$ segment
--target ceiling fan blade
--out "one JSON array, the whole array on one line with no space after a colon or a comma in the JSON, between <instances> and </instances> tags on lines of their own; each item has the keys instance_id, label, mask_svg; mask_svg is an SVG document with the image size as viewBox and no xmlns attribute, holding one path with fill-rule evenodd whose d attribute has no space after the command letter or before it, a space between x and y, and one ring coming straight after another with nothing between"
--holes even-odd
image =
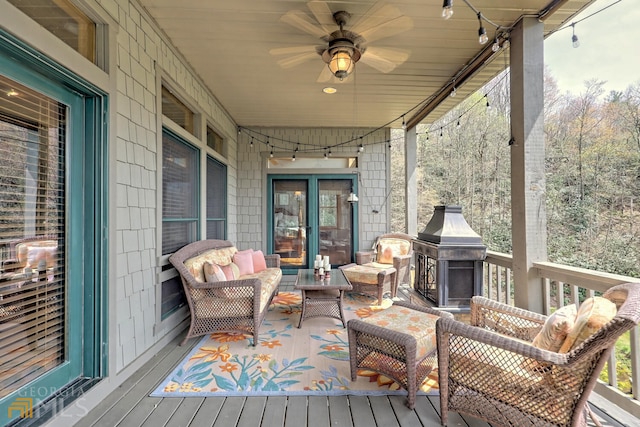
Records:
<instances>
[{"instance_id":1,"label":"ceiling fan blade","mask_svg":"<svg viewBox=\"0 0 640 427\"><path fill-rule=\"evenodd\" d=\"M403 49L394 48L376 47L370 47L365 50L363 57L367 56L378 57L384 59L393 63L397 66L402 64L410 57L411 51Z\"/></svg>"},{"instance_id":2,"label":"ceiling fan blade","mask_svg":"<svg viewBox=\"0 0 640 427\"><path fill-rule=\"evenodd\" d=\"M333 29L337 25L333 16L333 13L330 9L328 5L325 1L311 1L306 4L317 20L320 25L327 33L331 33Z\"/></svg>"},{"instance_id":3,"label":"ceiling fan blade","mask_svg":"<svg viewBox=\"0 0 640 427\"><path fill-rule=\"evenodd\" d=\"M270 49L269 53L272 55L285 55L305 53L312 52L316 51L316 45L303 45L301 46L294 46L279 48Z\"/></svg>"},{"instance_id":4,"label":"ceiling fan blade","mask_svg":"<svg viewBox=\"0 0 640 427\"><path fill-rule=\"evenodd\" d=\"M403 14L394 6L384 2L385 1L380 1L375 4L365 13L351 25L351 30L358 33L371 29L383 23L401 16Z\"/></svg>"},{"instance_id":5,"label":"ceiling fan blade","mask_svg":"<svg viewBox=\"0 0 640 427\"><path fill-rule=\"evenodd\" d=\"M292 68L313 58L317 58L317 54L314 52L306 52L308 53L303 53L287 58L282 59L277 62L279 66L280 66L284 69Z\"/></svg>"},{"instance_id":6,"label":"ceiling fan blade","mask_svg":"<svg viewBox=\"0 0 640 427\"><path fill-rule=\"evenodd\" d=\"M322 70L317 79L318 84L319 83L325 83L330 81L334 76L330 69L329 70L328 66L323 66Z\"/></svg>"},{"instance_id":7,"label":"ceiling fan blade","mask_svg":"<svg viewBox=\"0 0 640 427\"><path fill-rule=\"evenodd\" d=\"M285 22L294 27L302 31L317 37L321 39L326 36L327 36L327 32L322 28L314 23L309 16L305 13L301 11L297 10L291 10L285 14L281 17L281 21Z\"/></svg>"},{"instance_id":8,"label":"ceiling fan blade","mask_svg":"<svg viewBox=\"0 0 640 427\"><path fill-rule=\"evenodd\" d=\"M371 47L366 49L361 58L360 61L384 73L388 73L394 70L398 66L405 62L409 57L411 52L408 50L395 48Z\"/></svg>"},{"instance_id":9,"label":"ceiling fan blade","mask_svg":"<svg viewBox=\"0 0 640 427\"><path fill-rule=\"evenodd\" d=\"M359 33L367 42L371 42L377 40L395 35L406 31L413 28L413 20L406 16L400 16Z\"/></svg>"}]
</instances>

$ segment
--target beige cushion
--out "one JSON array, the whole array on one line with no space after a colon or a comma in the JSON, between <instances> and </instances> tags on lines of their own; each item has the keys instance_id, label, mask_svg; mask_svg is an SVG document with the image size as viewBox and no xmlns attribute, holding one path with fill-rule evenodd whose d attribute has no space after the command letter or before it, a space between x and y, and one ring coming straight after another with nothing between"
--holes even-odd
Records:
<instances>
[{"instance_id":1,"label":"beige cushion","mask_svg":"<svg viewBox=\"0 0 640 427\"><path fill-rule=\"evenodd\" d=\"M559 352L566 353L576 348L608 322L615 317L617 310L616 304L603 297L593 297L585 300L580 306L578 310L574 326L569 332Z\"/></svg>"},{"instance_id":2,"label":"beige cushion","mask_svg":"<svg viewBox=\"0 0 640 427\"><path fill-rule=\"evenodd\" d=\"M411 243L405 239L393 238L384 238L379 241L377 249L377 262L385 264L393 264L393 259L395 256L406 255L409 253Z\"/></svg>"},{"instance_id":3,"label":"beige cushion","mask_svg":"<svg viewBox=\"0 0 640 427\"><path fill-rule=\"evenodd\" d=\"M569 331L573 328L577 312L576 304L561 307L548 317L543 327L533 340L532 344L536 347L554 352L558 352L565 340Z\"/></svg>"}]
</instances>

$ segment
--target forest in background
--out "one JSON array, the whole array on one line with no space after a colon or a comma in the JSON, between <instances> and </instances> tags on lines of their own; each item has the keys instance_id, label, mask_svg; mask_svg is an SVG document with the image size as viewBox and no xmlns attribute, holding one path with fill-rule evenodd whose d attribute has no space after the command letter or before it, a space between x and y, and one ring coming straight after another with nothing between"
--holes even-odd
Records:
<instances>
[{"instance_id":1,"label":"forest in background","mask_svg":"<svg viewBox=\"0 0 640 427\"><path fill-rule=\"evenodd\" d=\"M604 81L586 80L581 94L561 93L553 76L546 72L544 97L545 113L547 236L549 261L579 267L636 277L640 277L640 208L636 206L640 197L640 81L621 92L604 93ZM418 230L422 230L431 217L435 205L461 205L466 222L480 235L490 250L511 254L510 131L509 74L507 70L435 123L418 126L418 156L417 160L418 194ZM392 130L391 151L392 164L391 231L403 231L405 222L404 196L404 149L403 130Z\"/></svg>"}]
</instances>

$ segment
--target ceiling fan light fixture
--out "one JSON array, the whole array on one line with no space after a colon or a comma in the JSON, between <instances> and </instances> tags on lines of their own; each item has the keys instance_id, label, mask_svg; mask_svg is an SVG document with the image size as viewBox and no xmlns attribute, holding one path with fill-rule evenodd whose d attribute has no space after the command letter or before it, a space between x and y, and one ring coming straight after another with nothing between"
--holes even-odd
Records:
<instances>
[{"instance_id":1,"label":"ceiling fan light fixture","mask_svg":"<svg viewBox=\"0 0 640 427\"><path fill-rule=\"evenodd\" d=\"M334 76L340 79L344 79L354 70L355 64L349 52L342 50L338 50L333 54L328 66Z\"/></svg>"}]
</instances>

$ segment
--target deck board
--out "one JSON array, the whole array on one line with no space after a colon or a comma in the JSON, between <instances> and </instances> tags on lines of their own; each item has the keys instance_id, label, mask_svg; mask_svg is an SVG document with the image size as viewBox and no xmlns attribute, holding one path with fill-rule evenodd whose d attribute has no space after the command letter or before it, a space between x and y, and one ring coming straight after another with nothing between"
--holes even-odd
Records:
<instances>
[{"instance_id":1,"label":"deck board","mask_svg":"<svg viewBox=\"0 0 640 427\"><path fill-rule=\"evenodd\" d=\"M325 427L330 425L328 402L327 397L323 396L308 396L308 418L307 425L310 427Z\"/></svg>"},{"instance_id":2,"label":"deck board","mask_svg":"<svg viewBox=\"0 0 640 427\"><path fill-rule=\"evenodd\" d=\"M307 425L308 415L307 398L304 396L292 396L287 399L286 413L284 427L299 427Z\"/></svg>"},{"instance_id":3,"label":"deck board","mask_svg":"<svg viewBox=\"0 0 640 427\"><path fill-rule=\"evenodd\" d=\"M331 427L353 427L351 412L349 405L349 399L347 399L343 396L328 396L328 404Z\"/></svg>"},{"instance_id":4,"label":"deck board","mask_svg":"<svg viewBox=\"0 0 640 427\"><path fill-rule=\"evenodd\" d=\"M267 398L267 400L262 420L262 425L269 426L283 426L285 422L285 416L286 410L287 400L286 396L272 396Z\"/></svg>"},{"instance_id":5,"label":"deck board","mask_svg":"<svg viewBox=\"0 0 640 427\"><path fill-rule=\"evenodd\" d=\"M242 397L226 397L221 409L213 425L215 427L221 427L238 426L238 424L246 398Z\"/></svg>"},{"instance_id":6,"label":"deck board","mask_svg":"<svg viewBox=\"0 0 640 427\"><path fill-rule=\"evenodd\" d=\"M224 403L225 399L224 397L216 397L214 398L207 398L203 401L190 425L202 427L212 427Z\"/></svg>"},{"instance_id":7,"label":"deck board","mask_svg":"<svg viewBox=\"0 0 640 427\"><path fill-rule=\"evenodd\" d=\"M183 398L173 415L166 421L166 426L188 426L192 421L198 412L205 399L203 398Z\"/></svg>"}]
</instances>

